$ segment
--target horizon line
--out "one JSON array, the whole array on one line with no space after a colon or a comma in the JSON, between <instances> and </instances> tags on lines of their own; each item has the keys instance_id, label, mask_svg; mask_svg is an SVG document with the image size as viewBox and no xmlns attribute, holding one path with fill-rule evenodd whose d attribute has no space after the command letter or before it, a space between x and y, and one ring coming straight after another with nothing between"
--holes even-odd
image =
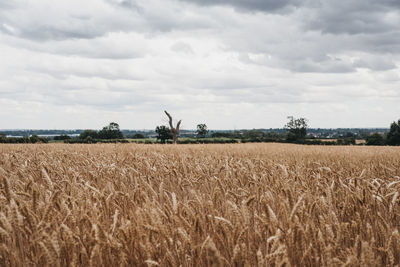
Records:
<instances>
[{"instance_id":1,"label":"horizon line","mask_svg":"<svg viewBox=\"0 0 400 267\"><path fill-rule=\"evenodd\" d=\"M13 129L0 129L0 133L2 131L32 131L30 130L36 131L40 130L55 131L67 131L88 130L95 130L97 129L89 128L79 128L69 129L63 128L65 129L58 128L60 129L54 128L15 128ZM321 129L325 130L342 129L390 129L390 127L332 127L328 128L322 127L309 127L306 129ZM280 128L278 127L274 128L251 128L229 129L207 129L210 131L231 131L252 130L277 130L286 129L283 127ZM124 131L156 131L153 129L122 129L122 128L119 130ZM180 131L184 130L189 131L196 131L196 129L180 129Z\"/></svg>"}]
</instances>

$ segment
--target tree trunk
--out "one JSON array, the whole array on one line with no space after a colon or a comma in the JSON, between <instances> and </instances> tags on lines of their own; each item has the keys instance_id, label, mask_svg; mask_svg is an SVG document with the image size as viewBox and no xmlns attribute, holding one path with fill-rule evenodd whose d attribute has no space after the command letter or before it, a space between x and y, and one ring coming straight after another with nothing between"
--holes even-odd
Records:
<instances>
[{"instance_id":1,"label":"tree trunk","mask_svg":"<svg viewBox=\"0 0 400 267\"><path fill-rule=\"evenodd\" d=\"M166 115L167 115L169 119L169 123L171 131L173 138L173 143L176 144L178 143L179 130L181 122L181 120L179 120L175 128L173 125L173 123L172 116L166 111L164 111Z\"/></svg>"}]
</instances>

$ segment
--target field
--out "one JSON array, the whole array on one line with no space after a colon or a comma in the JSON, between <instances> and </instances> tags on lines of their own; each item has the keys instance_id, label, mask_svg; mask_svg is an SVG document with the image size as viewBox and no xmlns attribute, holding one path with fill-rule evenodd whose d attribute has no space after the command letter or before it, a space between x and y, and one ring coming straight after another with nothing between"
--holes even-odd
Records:
<instances>
[{"instance_id":1,"label":"field","mask_svg":"<svg viewBox=\"0 0 400 267\"><path fill-rule=\"evenodd\" d=\"M94 145L39 144L35 145L0 145L0 266L7 266L266 266L395 266L400 264L400 207L399 203L400 181L400 149L395 147L325 146L307 146L284 144L180 145L99 144Z\"/></svg>"}]
</instances>

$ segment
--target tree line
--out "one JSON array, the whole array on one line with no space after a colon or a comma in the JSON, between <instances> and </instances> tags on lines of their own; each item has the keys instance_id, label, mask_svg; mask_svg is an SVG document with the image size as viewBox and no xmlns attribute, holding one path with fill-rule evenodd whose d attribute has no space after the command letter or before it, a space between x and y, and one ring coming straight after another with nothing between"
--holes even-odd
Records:
<instances>
[{"instance_id":1,"label":"tree line","mask_svg":"<svg viewBox=\"0 0 400 267\"><path fill-rule=\"evenodd\" d=\"M48 143L49 140L45 137L41 137L37 135L32 135L28 137L8 137L4 134L0 133L0 143L10 143L14 144L33 143Z\"/></svg>"},{"instance_id":2,"label":"tree line","mask_svg":"<svg viewBox=\"0 0 400 267\"><path fill-rule=\"evenodd\" d=\"M396 146L400 145L400 119L396 122L392 122L390 126L389 132L386 135L382 135L378 133L375 133L371 135L366 138L366 144L369 145L387 145Z\"/></svg>"},{"instance_id":3,"label":"tree line","mask_svg":"<svg viewBox=\"0 0 400 267\"><path fill-rule=\"evenodd\" d=\"M183 139L180 143L232 143L239 142L243 143L250 142L285 142L303 144L345 145L352 145L356 144L356 136L350 132L338 139L329 141L317 139L315 137L307 135L308 125L308 120L305 118L297 118L289 116L288 121L284 126L285 132L265 132L255 129L230 132L216 132L209 134L209 130L206 124L202 123L197 125L195 134L196 140ZM96 143L101 142L105 143L112 142L120 142L124 143L129 142L124 135L115 121L99 130L88 129L81 132L77 138L72 138L68 135L63 135L55 136L54 140L64 141L66 143ZM177 143L179 142L181 119L174 125L173 118L169 112L165 111L164 112L168 119L169 126L165 125L160 125L155 127L156 138L159 143ZM391 123L389 132L385 134L375 133L369 135L365 137L366 145L400 145L400 119L396 122ZM33 135L29 137L8 137L4 134L0 134L0 143L47 143L49 139ZM138 139L145 139L143 134L137 133L129 138Z\"/></svg>"},{"instance_id":4,"label":"tree line","mask_svg":"<svg viewBox=\"0 0 400 267\"><path fill-rule=\"evenodd\" d=\"M288 121L283 128L287 131L284 134L272 132L266 133L260 130L253 130L237 131L232 133L228 132L218 132L211 134L211 138L224 138L239 139L241 143L248 142L286 142L304 144L344 145L356 145L356 136L350 132L333 141L328 141L318 140L311 136L307 136L308 122L307 118L296 118L292 116L288 116ZM366 136L366 145L391 145L395 146L400 145L400 118L398 121L391 124L389 132L385 135L378 133L374 133L370 135ZM169 113L165 111L169 119L170 128L164 125L156 127L157 139L164 143L169 139L173 139L173 143L177 143L179 131L180 120L175 128L173 127L172 118ZM196 137L202 139L206 138L209 131L206 124L197 124Z\"/></svg>"}]
</instances>

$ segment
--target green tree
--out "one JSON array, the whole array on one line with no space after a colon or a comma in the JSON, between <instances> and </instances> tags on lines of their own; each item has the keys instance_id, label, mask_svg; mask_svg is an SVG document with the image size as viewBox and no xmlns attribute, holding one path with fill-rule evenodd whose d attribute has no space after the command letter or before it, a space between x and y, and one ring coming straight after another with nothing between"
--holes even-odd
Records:
<instances>
[{"instance_id":1,"label":"green tree","mask_svg":"<svg viewBox=\"0 0 400 267\"><path fill-rule=\"evenodd\" d=\"M100 139L122 139L123 137L122 131L121 133L118 123L112 122L107 126L103 127L103 129L99 131L98 135Z\"/></svg>"},{"instance_id":2,"label":"green tree","mask_svg":"<svg viewBox=\"0 0 400 267\"><path fill-rule=\"evenodd\" d=\"M38 143L39 141L39 136L35 134L34 134L29 137L29 141L32 143Z\"/></svg>"},{"instance_id":3,"label":"green tree","mask_svg":"<svg viewBox=\"0 0 400 267\"><path fill-rule=\"evenodd\" d=\"M205 138L208 133L209 132L206 124L198 124L197 127L196 134L198 138Z\"/></svg>"},{"instance_id":4,"label":"green tree","mask_svg":"<svg viewBox=\"0 0 400 267\"><path fill-rule=\"evenodd\" d=\"M143 139L146 137L144 135L140 133L137 133L131 136L133 137L130 138L135 139Z\"/></svg>"},{"instance_id":5,"label":"green tree","mask_svg":"<svg viewBox=\"0 0 400 267\"><path fill-rule=\"evenodd\" d=\"M390 129L387 135L387 144L390 145L400 145L400 118L397 123L395 122L392 123L390 127Z\"/></svg>"},{"instance_id":6,"label":"green tree","mask_svg":"<svg viewBox=\"0 0 400 267\"><path fill-rule=\"evenodd\" d=\"M384 145L385 141L383 136L382 135L378 133L375 133L366 137L366 145Z\"/></svg>"},{"instance_id":7,"label":"green tree","mask_svg":"<svg viewBox=\"0 0 400 267\"><path fill-rule=\"evenodd\" d=\"M161 142L161 143L165 144L166 140L174 138L173 137L171 131L167 126L161 125L163 126L157 126L155 130L155 131L157 134L157 140L160 140Z\"/></svg>"},{"instance_id":8,"label":"green tree","mask_svg":"<svg viewBox=\"0 0 400 267\"><path fill-rule=\"evenodd\" d=\"M346 137L342 138L338 138L336 142L339 145L355 145L356 143L356 139L353 137Z\"/></svg>"},{"instance_id":9,"label":"green tree","mask_svg":"<svg viewBox=\"0 0 400 267\"><path fill-rule=\"evenodd\" d=\"M1 143L5 142L7 138L6 135L7 134L1 133L0 134L0 143Z\"/></svg>"},{"instance_id":10,"label":"green tree","mask_svg":"<svg viewBox=\"0 0 400 267\"><path fill-rule=\"evenodd\" d=\"M248 139L252 141L261 141L264 136L264 132L261 130L254 129L250 130L244 130L241 137L244 139Z\"/></svg>"},{"instance_id":11,"label":"green tree","mask_svg":"<svg viewBox=\"0 0 400 267\"><path fill-rule=\"evenodd\" d=\"M45 137L39 137L38 135L34 134L35 135L31 135L29 138L29 142L32 143L48 143L48 139Z\"/></svg>"},{"instance_id":12,"label":"green tree","mask_svg":"<svg viewBox=\"0 0 400 267\"><path fill-rule=\"evenodd\" d=\"M273 142L278 141L282 139L284 139L284 135L283 137L282 134L279 134L275 132L268 132L264 135L263 140L265 142Z\"/></svg>"},{"instance_id":13,"label":"green tree","mask_svg":"<svg viewBox=\"0 0 400 267\"><path fill-rule=\"evenodd\" d=\"M64 135L66 134L62 135L54 136L54 140L68 140L72 138L68 135Z\"/></svg>"},{"instance_id":14,"label":"green tree","mask_svg":"<svg viewBox=\"0 0 400 267\"><path fill-rule=\"evenodd\" d=\"M98 133L96 130L94 130L86 129L88 130L84 130L81 134L80 132L79 139L85 139L89 137L93 139L95 139L99 138Z\"/></svg>"},{"instance_id":15,"label":"green tree","mask_svg":"<svg viewBox=\"0 0 400 267\"><path fill-rule=\"evenodd\" d=\"M287 136L287 140L290 141L296 141L303 140L305 137L307 133L308 121L306 118L302 118L296 119L292 116L288 116L289 122L283 127L288 130Z\"/></svg>"},{"instance_id":16,"label":"green tree","mask_svg":"<svg viewBox=\"0 0 400 267\"><path fill-rule=\"evenodd\" d=\"M211 134L211 137L214 138L232 138L234 137L232 133L228 132L215 132Z\"/></svg>"}]
</instances>

